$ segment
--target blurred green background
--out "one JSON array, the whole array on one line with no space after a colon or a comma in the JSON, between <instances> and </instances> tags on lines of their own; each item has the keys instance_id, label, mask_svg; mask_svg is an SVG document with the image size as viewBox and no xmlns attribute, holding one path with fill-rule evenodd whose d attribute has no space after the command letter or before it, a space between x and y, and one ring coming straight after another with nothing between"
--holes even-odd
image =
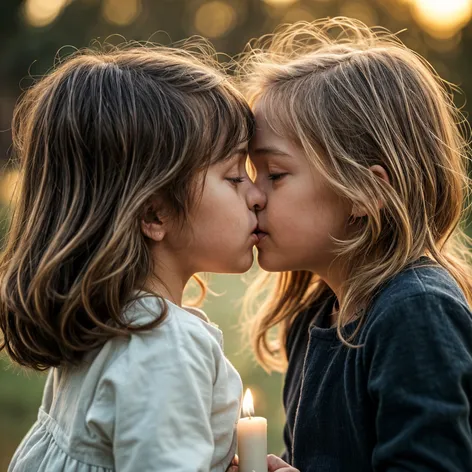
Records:
<instances>
[{"instance_id":1,"label":"blurred green background","mask_svg":"<svg viewBox=\"0 0 472 472\"><path fill-rule=\"evenodd\" d=\"M95 40L103 41L112 34L122 35L125 39L146 40L167 43L195 34L207 37L214 42L216 49L231 55L238 53L249 39L271 31L277 24L340 15L355 17L371 25L381 25L395 32L403 31L400 36L406 44L430 60L443 78L460 86L468 97L472 96L472 0L2 0L0 7L0 185L0 241L5 233L16 176L15 168L8 162L11 143L10 123L14 104L22 90L31 83L31 77L43 74L53 65L56 54L65 55L75 48L89 45ZM280 453L282 448L281 432L283 423L281 400L282 376L274 374L269 376L256 366L241 337L238 330L239 300L245 288L239 276L219 276L212 279L211 288L221 296L210 295L203 308L225 333L226 353L241 373L245 386L253 388L256 412L267 417L269 422L269 452ZM34 420L41 397L44 375L23 371L11 366L5 357L0 356L0 472L6 471L12 453ZM457 103L468 109L464 96L457 96Z\"/></svg>"}]
</instances>

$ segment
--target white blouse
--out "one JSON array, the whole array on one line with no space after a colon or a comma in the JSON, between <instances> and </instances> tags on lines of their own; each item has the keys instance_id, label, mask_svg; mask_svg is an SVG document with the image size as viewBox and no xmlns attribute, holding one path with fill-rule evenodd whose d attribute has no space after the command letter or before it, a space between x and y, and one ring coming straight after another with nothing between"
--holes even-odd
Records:
<instances>
[{"instance_id":1,"label":"white blouse","mask_svg":"<svg viewBox=\"0 0 472 472\"><path fill-rule=\"evenodd\" d=\"M239 417L242 386L240 376L223 354L222 332L209 322L205 314L199 310L181 308L166 300L169 309L168 316L163 323L151 330L131 334L129 338L117 337L110 340L101 348L89 354L78 367L61 367L50 370L37 420L18 448L9 467L9 472L81 472L214 471L223 472L228 468L236 450L236 425ZM135 324L147 323L160 314L161 307L158 299L148 294L129 305L125 315Z\"/></svg>"}]
</instances>

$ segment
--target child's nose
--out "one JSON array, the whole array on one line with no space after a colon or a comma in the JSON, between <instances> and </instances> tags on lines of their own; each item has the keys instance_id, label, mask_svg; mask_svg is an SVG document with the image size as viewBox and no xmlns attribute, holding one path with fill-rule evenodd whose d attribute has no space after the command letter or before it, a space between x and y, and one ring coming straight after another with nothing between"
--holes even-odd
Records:
<instances>
[{"instance_id":1,"label":"child's nose","mask_svg":"<svg viewBox=\"0 0 472 472\"><path fill-rule=\"evenodd\" d=\"M248 197L248 207L252 210L258 211L262 210L266 206L267 198L266 194L260 188L253 184L249 192Z\"/></svg>"}]
</instances>

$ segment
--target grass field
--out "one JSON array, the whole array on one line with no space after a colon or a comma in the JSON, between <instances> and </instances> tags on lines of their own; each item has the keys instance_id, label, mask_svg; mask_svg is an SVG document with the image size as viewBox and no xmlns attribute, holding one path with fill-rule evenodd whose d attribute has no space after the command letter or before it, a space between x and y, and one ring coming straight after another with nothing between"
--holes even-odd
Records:
<instances>
[{"instance_id":1,"label":"grass field","mask_svg":"<svg viewBox=\"0 0 472 472\"><path fill-rule=\"evenodd\" d=\"M246 387L250 387L254 394L255 400L256 414L268 417L268 452L279 454L282 449L283 410L281 403L281 391L282 377L277 374L268 375L255 364L249 351L244 345L239 332L238 321L240 310L238 302L244 292L244 285L239 276L213 276L209 286L220 296L209 295L203 307L212 320L222 329L225 335L225 353L239 371ZM9 461L16 447L35 419L41 398L45 375L13 368L5 357L0 357L0 472L6 472Z\"/></svg>"}]
</instances>

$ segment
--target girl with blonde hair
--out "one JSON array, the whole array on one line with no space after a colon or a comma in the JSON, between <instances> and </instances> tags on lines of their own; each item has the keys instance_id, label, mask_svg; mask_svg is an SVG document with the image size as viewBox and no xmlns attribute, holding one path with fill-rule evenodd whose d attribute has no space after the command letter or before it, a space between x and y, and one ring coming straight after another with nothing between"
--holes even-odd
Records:
<instances>
[{"instance_id":1,"label":"girl with blonde hair","mask_svg":"<svg viewBox=\"0 0 472 472\"><path fill-rule=\"evenodd\" d=\"M241 94L229 83L223 70L218 70L206 44L188 43L188 49L131 46L80 51L67 59L25 93L16 109L13 122L14 150L20 166L18 197L0 269L0 326L4 349L18 365L49 372L38 418L16 452L8 470L13 472L185 471L226 471L237 449L235 431L242 390L241 379L222 351L222 334L200 310L182 307L182 293L188 280L197 272L244 272L252 265L256 223L255 208L264 206L264 197L246 175L247 142L254 128L253 114Z\"/></svg>"},{"instance_id":2,"label":"girl with blonde hair","mask_svg":"<svg viewBox=\"0 0 472 472\"><path fill-rule=\"evenodd\" d=\"M267 194L267 204L258 213L259 228L258 257L260 267L277 275L265 274L248 292L248 310L266 289L268 293L250 327L256 357L264 367L286 372L283 398L286 414L284 459L303 472L409 471L472 471L472 313L472 288L470 251L462 220L470 187L467 172L467 127L460 111L453 105L451 89L425 60L404 46L397 37L380 28L372 29L353 19L335 18L287 26L250 44L241 58L240 78L256 116L256 133L249 150L256 174L256 185Z\"/></svg>"}]
</instances>

